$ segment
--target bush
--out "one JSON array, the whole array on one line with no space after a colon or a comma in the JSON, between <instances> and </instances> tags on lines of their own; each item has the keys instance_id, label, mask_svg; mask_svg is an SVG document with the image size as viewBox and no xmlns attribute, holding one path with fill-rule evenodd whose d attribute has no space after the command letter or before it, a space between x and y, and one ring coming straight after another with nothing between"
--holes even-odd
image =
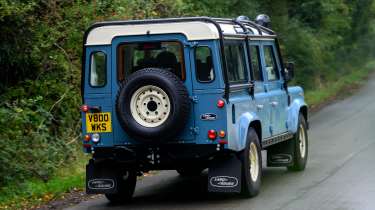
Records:
<instances>
[{"instance_id":1,"label":"bush","mask_svg":"<svg viewBox=\"0 0 375 210\"><path fill-rule=\"evenodd\" d=\"M0 186L11 181L26 179L32 177L37 177L43 180L47 180L54 171L65 163L74 160L77 149L77 138L79 134L79 119L80 113L77 105L80 100L74 87L66 87L57 81L49 78L47 81L43 82L29 80L24 82L22 87L11 89L5 94L1 96L0 111L0 148Z\"/></svg>"}]
</instances>

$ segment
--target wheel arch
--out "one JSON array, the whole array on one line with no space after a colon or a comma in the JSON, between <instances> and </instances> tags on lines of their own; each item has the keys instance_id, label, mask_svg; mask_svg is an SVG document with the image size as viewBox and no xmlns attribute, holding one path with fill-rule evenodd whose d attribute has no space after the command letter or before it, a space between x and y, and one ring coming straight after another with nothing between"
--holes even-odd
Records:
<instances>
[{"instance_id":1,"label":"wheel arch","mask_svg":"<svg viewBox=\"0 0 375 210\"><path fill-rule=\"evenodd\" d=\"M249 129L250 128L254 128L254 129L257 133L257 134L260 140L261 138L261 121L255 113L246 112L241 115L236 122L236 125L232 128L234 129L232 133L231 138L229 138L229 143L228 148L235 151L242 151L246 146L247 136Z\"/></svg>"},{"instance_id":2,"label":"wheel arch","mask_svg":"<svg viewBox=\"0 0 375 210\"><path fill-rule=\"evenodd\" d=\"M309 115L307 105L303 105L299 110L300 113L302 114L306 121L308 121L308 113Z\"/></svg>"},{"instance_id":3,"label":"wheel arch","mask_svg":"<svg viewBox=\"0 0 375 210\"><path fill-rule=\"evenodd\" d=\"M307 123L308 121L308 107L303 98L299 98L294 100L293 100L291 104L288 109L288 117L287 122L288 126L288 130L293 133L297 132L298 122L299 114L301 113L304 117Z\"/></svg>"},{"instance_id":4,"label":"wheel arch","mask_svg":"<svg viewBox=\"0 0 375 210\"><path fill-rule=\"evenodd\" d=\"M261 121L259 120L255 120L251 122L248 128L248 132L250 128L253 128L255 131L258 137L260 146L262 147L262 130Z\"/></svg>"}]
</instances>

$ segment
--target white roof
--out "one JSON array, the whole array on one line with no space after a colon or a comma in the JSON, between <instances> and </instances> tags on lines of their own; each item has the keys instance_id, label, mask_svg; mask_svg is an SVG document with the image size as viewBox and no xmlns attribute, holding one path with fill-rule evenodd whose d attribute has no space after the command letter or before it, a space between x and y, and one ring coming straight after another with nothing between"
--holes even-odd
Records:
<instances>
[{"instance_id":1,"label":"white roof","mask_svg":"<svg viewBox=\"0 0 375 210\"><path fill-rule=\"evenodd\" d=\"M100 23L96 26L92 27L88 32L85 45L87 46L94 45L110 45L113 38L120 36L140 35L151 34L184 34L189 41L200 40L207 40L218 39L220 38L218 30L214 23L203 21L197 21L173 22L173 20L177 20L179 19L174 19L169 22L152 22L148 23L148 22L132 24L132 21L128 22L108 22ZM217 21L224 35L236 35L243 34L243 29L237 24L221 21ZM257 28L246 25L247 28L256 36L262 37L263 36L272 35L267 31L262 29L262 35L260 35Z\"/></svg>"}]
</instances>

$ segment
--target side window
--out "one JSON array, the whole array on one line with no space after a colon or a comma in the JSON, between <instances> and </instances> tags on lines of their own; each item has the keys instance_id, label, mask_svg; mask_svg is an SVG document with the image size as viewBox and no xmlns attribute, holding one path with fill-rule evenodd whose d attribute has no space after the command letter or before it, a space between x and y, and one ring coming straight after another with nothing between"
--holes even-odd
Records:
<instances>
[{"instance_id":1,"label":"side window","mask_svg":"<svg viewBox=\"0 0 375 210\"><path fill-rule=\"evenodd\" d=\"M266 64L265 68L267 75L269 81L276 80L280 79L279 78L279 74L276 63L275 56L273 49L271 45L266 45L264 46L264 50L265 66Z\"/></svg>"},{"instance_id":2,"label":"side window","mask_svg":"<svg viewBox=\"0 0 375 210\"><path fill-rule=\"evenodd\" d=\"M250 48L251 65L254 76L254 80L257 81L261 81L262 79L261 63L260 60L260 51L259 46L255 45L251 45Z\"/></svg>"},{"instance_id":3,"label":"side window","mask_svg":"<svg viewBox=\"0 0 375 210\"><path fill-rule=\"evenodd\" d=\"M228 70L228 77L229 83L239 83L246 82L247 80L247 75L244 50L244 46L243 42L233 41L227 41L224 47Z\"/></svg>"},{"instance_id":4,"label":"side window","mask_svg":"<svg viewBox=\"0 0 375 210\"><path fill-rule=\"evenodd\" d=\"M212 59L212 54L210 48L206 46L200 46L195 49L195 62L196 72L197 78L199 82L210 82L214 80L214 71Z\"/></svg>"},{"instance_id":5,"label":"side window","mask_svg":"<svg viewBox=\"0 0 375 210\"><path fill-rule=\"evenodd\" d=\"M103 52L95 52L91 54L90 69L90 80L89 82L92 87L101 87L105 85L106 81L106 54Z\"/></svg>"}]
</instances>

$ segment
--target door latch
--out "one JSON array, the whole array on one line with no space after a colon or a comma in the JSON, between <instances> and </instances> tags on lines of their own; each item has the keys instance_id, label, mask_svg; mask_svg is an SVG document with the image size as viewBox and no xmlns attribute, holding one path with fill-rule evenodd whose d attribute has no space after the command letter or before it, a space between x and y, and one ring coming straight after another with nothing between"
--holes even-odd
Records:
<instances>
[{"instance_id":1,"label":"door latch","mask_svg":"<svg viewBox=\"0 0 375 210\"><path fill-rule=\"evenodd\" d=\"M191 101L194 103L198 103L198 97L196 96L190 96Z\"/></svg>"},{"instance_id":2,"label":"door latch","mask_svg":"<svg viewBox=\"0 0 375 210\"><path fill-rule=\"evenodd\" d=\"M190 127L190 130L193 135L197 135L199 132L199 127Z\"/></svg>"},{"instance_id":3,"label":"door latch","mask_svg":"<svg viewBox=\"0 0 375 210\"><path fill-rule=\"evenodd\" d=\"M263 104L259 104L257 105L256 106L257 110L261 110L265 107L264 106Z\"/></svg>"},{"instance_id":4,"label":"door latch","mask_svg":"<svg viewBox=\"0 0 375 210\"><path fill-rule=\"evenodd\" d=\"M272 107L276 107L278 104L278 102L276 101L274 101L270 103L272 106Z\"/></svg>"}]
</instances>

